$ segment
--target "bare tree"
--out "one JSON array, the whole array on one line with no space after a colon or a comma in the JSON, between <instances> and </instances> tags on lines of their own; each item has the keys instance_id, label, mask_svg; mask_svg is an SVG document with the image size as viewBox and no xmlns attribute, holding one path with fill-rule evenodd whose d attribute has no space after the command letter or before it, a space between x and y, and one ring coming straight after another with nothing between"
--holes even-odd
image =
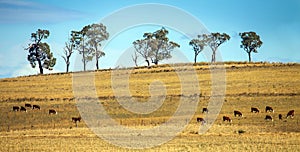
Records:
<instances>
[{"instance_id":1,"label":"bare tree","mask_svg":"<svg viewBox=\"0 0 300 152\"><path fill-rule=\"evenodd\" d=\"M63 51L64 55L62 57L64 60L66 64L66 70L67 74L69 72L70 58L73 52L74 52L73 49L75 45L74 44L74 39L73 41L72 37L70 41L65 43L64 52Z\"/></svg>"}]
</instances>

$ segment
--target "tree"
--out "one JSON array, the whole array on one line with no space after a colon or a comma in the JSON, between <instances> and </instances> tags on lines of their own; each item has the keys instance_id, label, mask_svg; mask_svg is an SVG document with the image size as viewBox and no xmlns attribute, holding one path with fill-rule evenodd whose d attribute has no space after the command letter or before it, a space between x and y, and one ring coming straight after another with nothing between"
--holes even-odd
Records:
<instances>
[{"instance_id":1,"label":"tree","mask_svg":"<svg viewBox=\"0 0 300 152\"><path fill-rule=\"evenodd\" d=\"M138 66L138 62L137 64L138 60L138 55L136 51L135 50L134 55L131 56L134 63L137 68Z\"/></svg>"},{"instance_id":2,"label":"tree","mask_svg":"<svg viewBox=\"0 0 300 152\"><path fill-rule=\"evenodd\" d=\"M70 41L65 43L64 52L64 56L61 57L64 59L64 60L66 64L66 70L67 74L69 72L70 58L73 52L74 52L73 49L75 46L75 42L73 38L71 38Z\"/></svg>"},{"instance_id":3,"label":"tree","mask_svg":"<svg viewBox=\"0 0 300 152\"><path fill-rule=\"evenodd\" d=\"M40 42L44 39L46 39L49 37L50 33L48 30L44 30L38 29L39 30L34 33L31 33L31 38L33 42L33 43L28 45L30 46L24 50L29 50L29 56L28 54L27 59L30 63L33 69L34 68L36 67L36 62L38 63L40 74L43 74L43 68L50 70L52 70L54 66L56 63L56 58L54 58L53 54L50 50L50 46L46 43Z\"/></svg>"},{"instance_id":4,"label":"tree","mask_svg":"<svg viewBox=\"0 0 300 152\"><path fill-rule=\"evenodd\" d=\"M150 65L150 61L149 61L151 49L150 46L150 40L142 39L141 40L137 40L133 42L134 47L135 49L135 53L137 52L139 54L144 58L147 63L148 68Z\"/></svg>"},{"instance_id":5,"label":"tree","mask_svg":"<svg viewBox=\"0 0 300 152\"><path fill-rule=\"evenodd\" d=\"M198 37L199 39L204 41L206 45L207 45L211 48L212 52L212 62L216 62L216 52L219 46L225 42L229 40L230 40L230 36L229 35L225 33L221 34L217 32L217 33L206 34L198 35Z\"/></svg>"},{"instance_id":6,"label":"tree","mask_svg":"<svg viewBox=\"0 0 300 152\"><path fill-rule=\"evenodd\" d=\"M260 39L260 36L258 35L254 32L250 31L251 32L247 32L239 33L240 37L241 35L242 41L241 40L242 45L240 47L244 49L247 53L249 58L249 62L251 62L251 52L258 53L257 49L260 48L263 43Z\"/></svg>"},{"instance_id":7,"label":"tree","mask_svg":"<svg viewBox=\"0 0 300 152\"><path fill-rule=\"evenodd\" d=\"M90 25L84 27L83 28L81 31L71 31L71 35L75 45L76 50L78 50L79 54L82 54L82 58L83 66L84 71L86 71L86 66L87 62L92 60L92 53L88 48L87 50L86 43L86 34L88 30L90 27Z\"/></svg>"},{"instance_id":8,"label":"tree","mask_svg":"<svg viewBox=\"0 0 300 152\"><path fill-rule=\"evenodd\" d=\"M96 65L97 71L99 68L99 58L102 58L100 57L105 56L105 54L104 52L100 50L101 46L101 42L108 39L109 35L109 34L106 30L106 26L101 23L97 24L94 24L90 25L86 33L87 39L87 49L91 52L93 56L95 56L96 61Z\"/></svg>"},{"instance_id":9,"label":"tree","mask_svg":"<svg viewBox=\"0 0 300 152\"><path fill-rule=\"evenodd\" d=\"M169 41L169 39L167 36L167 35L169 32L163 26L162 29L156 31L152 33L144 33L143 37L145 38L141 40L137 40L133 42L135 48L138 53L141 54L148 64L148 67L150 64L148 58L150 58L152 63L154 63L156 66L160 60L161 62L162 60L171 58L171 51L173 51L176 47L180 47L180 45L172 41Z\"/></svg>"},{"instance_id":10,"label":"tree","mask_svg":"<svg viewBox=\"0 0 300 152\"><path fill-rule=\"evenodd\" d=\"M194 39L190 41L189 44L190 45L193 47L194 53L194 63L198 62L197 61L197 57L202 50L203 50L206 45L204 40L196 39Z\"/></svg>"}]
</instances>

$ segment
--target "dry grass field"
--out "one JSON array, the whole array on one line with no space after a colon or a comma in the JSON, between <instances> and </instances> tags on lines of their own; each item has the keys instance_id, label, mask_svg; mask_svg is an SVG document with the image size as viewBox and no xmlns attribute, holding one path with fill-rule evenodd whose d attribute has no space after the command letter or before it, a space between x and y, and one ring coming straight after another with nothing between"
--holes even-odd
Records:
<instances>
[{"instance_id":1,"label":"dry grass field","mask_svg":"<svg viewBox=\"0 0 300 152\"><path fill-rule=\"evenodd\" d=\"M203 117L202 108L208 105L212 89L211 70L204 62L193 66L196 71L200 88L199 103L196 112L186 128L173 139L166 143L149 149L137 150L115 146L100 138L91 131L83 121L79 122L77 128L71 118L80 116L73 93L72 78L76 73L29 76L14 78L0 79L0 151L209 151L289 151L300 151L300 64L262 63L226 63L226 89L224 102L221 110L213 126L204 134L198 134L201 124L196 122L196 117ZM149 86L153 81L160 80L167 89L166 99L160 108L149 114L137 114L126 110L119 104L112 89L111 70L103 70L89 73L94 73L97 96L107 112L117 123L130 128L149 128L161 125L171 117L177 109L181 95L181 83L178 76L172 67L165 65L149 68L136 68L131 70L129 81L129 90L132 96L140 102L146 102L150 95ZM25 103L40 105L41 110L27 108L28 112L12 111L12 106L24 106ZM266 105L274 107L275 113L266 113L264 109ZM289 110L295 110L294 118L284 118ZM242 119L233 115L233 110L240 110L243 114ZM256 107L260 109L260 113L250 113L250 107ZM222 121L224 115L232 117L232 123ZM58 113L54 115L48 115L48 109L55 109ZM273 117L274 121L263 120L267 114ZM283 114L283 120L278 120L278 114ZM119 134L108 130L106 134ZM82 88L85 89L83 81ZM185 66L180 64L176 66Z\"/></svg>"}]
</instances>

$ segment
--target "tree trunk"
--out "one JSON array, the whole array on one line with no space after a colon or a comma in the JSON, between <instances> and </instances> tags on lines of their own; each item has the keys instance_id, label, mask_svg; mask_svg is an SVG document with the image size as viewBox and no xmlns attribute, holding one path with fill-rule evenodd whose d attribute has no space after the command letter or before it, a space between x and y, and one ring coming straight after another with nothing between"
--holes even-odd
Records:
<instances>
[{"instance_id":1,"label":"tree trunk","mask_svg":"<svg viewBox=\"0 0 300 152\"><path fill-rule=\"evenodd\" d=\"M98 71L99 67L99 63L98 65L99 62L97 58L96 60L96 68Z\"/></svg>"},{"instance_id":2,"label":"tree trunk","mask_svg":"<svg viewBox=\"0 0 300 152\"><path fill-rule=\"evenodd\" d=\"M43 74L43 69L42 64L40 59L37 59L39 66L40 74Z\"/></svg>"},{"instance_id":3,"label":"tree trunk","mask_svg":"<svg viewBox=\"0 0 300 152\"><path fill-rule=\"evenodd\" d=\"M148 59L144 60L147 62L147 66L150 67L150 63Z\"/></svg>"},{"instance_id":4,"label":"tree trunk","mask_svg":"<svg viewBox=\"0 0 300 152\"><path fill-rule=\"evenodd\" d=\"M66 68L66 73L70 72L69 71L69 63L67 63Z\"/></svg>"},{"instance_id":5,"label":"tree trunk","mask_svg":"<svg viewBox=\"0 0 300 152\"><path fill-rule=\"evenodd\" d=\"M195 51L194 62L195 64L197 61L197 53Z\"/></svg>"},{"instance_id":6,"label":"tree trunk","mask_svg":"<svg viewBox=\"0 0 300 152\"><path fill-rule=\"evenodd\" d=\"M83 66L85 72L86 70L86 61L84 47L84 37L83 39L83 54L82 52L83 56L83 61L82 59L83 62L83 64L84 68Z\"/></svg>"},{"instance_id":7,"label":"tree trunk","mask_svg":"<svg viewBox=\"0 0 300 152\"><path fill-rule=\"evenodd\" d=\"M249 62L251 62L251 54L252 53L248 52Z\"/></svg>"}]
</instances>

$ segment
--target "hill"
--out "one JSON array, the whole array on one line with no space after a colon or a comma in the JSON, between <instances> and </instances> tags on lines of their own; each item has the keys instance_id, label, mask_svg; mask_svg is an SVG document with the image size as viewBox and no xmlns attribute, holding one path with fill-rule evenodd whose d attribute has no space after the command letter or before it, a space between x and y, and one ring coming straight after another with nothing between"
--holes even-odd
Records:
<instances>
[{"instance_id":1,"label":"hill","mask_svg":"<svg viewBox=\"0 0 300 152\"><path fill-rule=\"evenodd\" d=\"M25 150L53 151L58 150L78 150L83 147L88 151L100 150L105 151L117 150L122 151L127 150L112 145L100 139L88 129L84 122L78 122L78 128L70 118L80 116L74 94L74 83L78 83L83 90L89 91L86 85L89 81L85 75L93 75L96 94L96 96L107 112L119 125L135 128L149 128L160 125L168 121L177 110L181 97L185 96L184 87L190 87L195 86L194 81L184 80L184 85L181 78L193 74L190 68L192 64L176 64L174 65L163 65L150 68L143 67L114 70L104 70L84 72L64 73L20 77L14 78L0 79L0 151ZM212 97L212 82L220 81L223 77L214 77L212 71L223 66L210 67L207 63L199 63L193 66L199 84L199 102L195 114L183 132L167 143L149 150L161 150L165 151L174 150L178 151L221 150L232 149L237 151L262 150L282 150L295 151L299 150L300 138L299 115L300 107L300 64L260 63L235 63L229 62L224 64L226 89L222 108L213 126L203 136L198 133L201 124L196 122L196 117L206 117L202 112L202 107L207 107ZM113 85L119 85L123 90L127 90L138 102L145 103L151 95L148 89L160 84L165 84L166 95L162 106L152 113L146 114L139 114L126 110L118 101ZM40 110L27 108L27 112L12 111L12 106L24 106L27 103L40 105ZM129 76L128 82L129 88L122 85L123 79L112 79L113 74L118 74L122 76ZM294 118L285 118L286 113L291 109L295 110ZM243 118L233 116L234 109L243 112ZM233 123L223 122L222 117L226 115L231 117ZM256 107L260 109L261 113L250 113L250 107ZM268 105L274 108L274 113L265 112L264 108ZM54 109L59 113L56 115L48 115L48 109ZM264 121L266 115L272 116L274 121ZM87 99L90 92L84 92L82 97ZM278 120L278 113L284 116L283 120ZM76 79L75 76L81 76L82 79ZM113 73L120 70L121 73ZM192 99L194 94L191 94Z\"/></svg>"}]
</instances>

